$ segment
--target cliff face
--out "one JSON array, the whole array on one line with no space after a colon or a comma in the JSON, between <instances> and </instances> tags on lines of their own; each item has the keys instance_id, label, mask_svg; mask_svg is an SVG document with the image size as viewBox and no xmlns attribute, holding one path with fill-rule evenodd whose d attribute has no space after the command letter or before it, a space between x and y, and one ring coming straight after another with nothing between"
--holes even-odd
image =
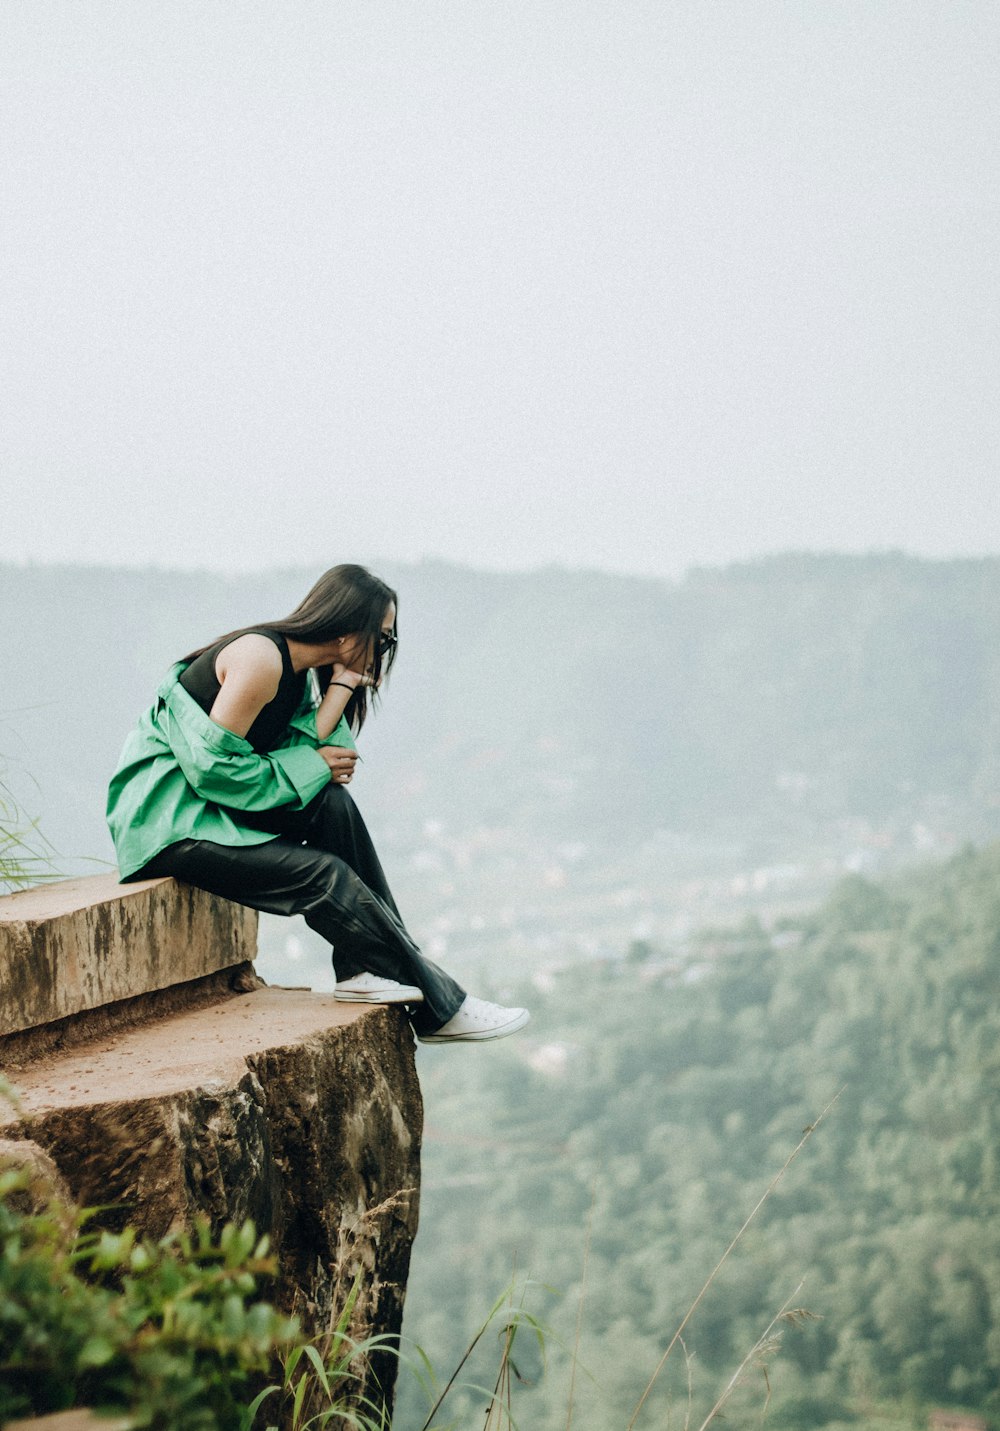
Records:
<instances>
[{"instance_id":1,"label":"cliff face","mask_svg":"<svg viewBox=\"0 0 1000 1431\"><path fill-rule=\"evenodd\" d=\"M358 1271L364 1274L350 1329L353 1336L399 1332L411 1246L417 1226L422 1108L409 1026L399 1009L338 1004L331 995L262 986L247 963L249 911L166 880L122 887L103 879L77 881L0 900L0 1065L22 1095L21 1115L8 1114L0 1136L30 1141L50 1157L75 1199L83 1205L120 1204L99 1216L104 1225L131 1224L152 1237L190 1223L194 1213L206 1212L215 1225L249 1216L270 1235L281 1272L272 1298L319 1335L335 1320ZM396 1363L388 1357L373 1370L390 1398ZM173 929L184 943L174 964L169 955ZM109 988L121 997L100 1003ZM180 968L180 982L165 982Z\"/></svg>"}]
</instances>

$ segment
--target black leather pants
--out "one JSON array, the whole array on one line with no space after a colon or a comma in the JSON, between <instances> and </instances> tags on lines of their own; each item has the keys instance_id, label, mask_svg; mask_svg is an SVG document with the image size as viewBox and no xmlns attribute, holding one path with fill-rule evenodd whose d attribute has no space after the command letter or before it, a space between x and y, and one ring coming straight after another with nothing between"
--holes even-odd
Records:
<instances>
[{"instance_id":1,"label":"black leather pants","mask_svg":"<svg viewBox=\"0 0 1000 1431\"><path fill-rule=\"evenodd\" d=\"M302 914L307 924L331 943L337 978L344 979L366 970L421 989L425 1001L410 1006L412 1024L418 1032L431 1032L449 1020L465 999L465 991L436 964L424 957L403 924L361 814L344 786L331 783L303 811L276 810L240 818L254 827L278 832L278 837L256 845L232 847L202 840L182 839L163 850L131 879L168 875L257 910L284 915Z\"/></svg>"}]
</instances>

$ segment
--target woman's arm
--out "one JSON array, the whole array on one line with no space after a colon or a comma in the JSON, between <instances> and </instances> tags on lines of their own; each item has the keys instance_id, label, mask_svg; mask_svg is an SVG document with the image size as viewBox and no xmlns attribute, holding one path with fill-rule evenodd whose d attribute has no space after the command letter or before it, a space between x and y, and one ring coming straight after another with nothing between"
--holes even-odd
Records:
<instances>
[{"instance_id":1,"label":"woman's arm","mask_svg":"<svg viewBox=\"0 0 1000 1431\"><path fill-rule=\"evenodd\" d=\"M217 659L217 673L221 682L220 689L209 713L212 720L234 734L245 737L265 705L273 699L278 689L282 673L282 657L274 641L257 633L248 633L225 646ZM320 742L330 735L339 721L356 685L366 678L340 665L334 667L333 680L315 713L317 736ZM343 784L350 783L358 755L354 750L320 745L319 753L328 766L331 780Z\"/></svg>"},{"instance_id":2,"label":"woman's arm","mask_svg":"<svg viewBox=\"0 0 1000 1431\"><path fill-rule=\"evenodd\" d=\"M340 664L334 664L332 668L332 678L316 711L316 728L319 739L323 740L332 732L342 717L347 704L357 686L370 684L369 677Z\"/></svg>"},{"instance_id":3,"label":"woman's arm","mask_svg":"<svg viewBox=\"0 0 1000 1431\"><path fill-rule=\"evenodd\" d=\"M249 633L224 647L216 663L221 688L208 714L175 679L160 690L163 709L158 717L159 727L192 789L204 799L238 810L269 809L284 805L302 806L335 776L326 754L314 748L279 749L267 754L259 754L250 747L245 735L265 705L275 696L281 676L282 658L275 644L260 634Z\"/></svg>"},{"instance_id":4,"label":"woman's arm","mask_svg":"<svg viewBox=\"0 0 1000 1431\"><path fill-rule=\"evenodd\" d=\"M282 673L282 658L278 647L268 637L255 633L247 633L225 646L216 660L216 673L221 682L219 692L209 712L211 719L237 735L245 737L261 711L276 696Z\"/></svg>"}]
</instances>

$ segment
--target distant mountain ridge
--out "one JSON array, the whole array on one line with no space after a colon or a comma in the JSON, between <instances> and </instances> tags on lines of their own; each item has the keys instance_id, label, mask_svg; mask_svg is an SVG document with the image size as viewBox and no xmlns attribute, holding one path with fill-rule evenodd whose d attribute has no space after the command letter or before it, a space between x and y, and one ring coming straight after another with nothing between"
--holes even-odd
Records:
<instances>
[{"instance_id":1,"label":"distant mountain ridge","mask_svg":"<svg viewBox=\"0 0 1000 1431\"><path fill-rule=\"evenodd\" d=\"M417 825L430 817L465 827L494 823L617 840L654 830L782 829L851 817L919 819L944 809L983 837L1000 831L1000 558L933 561L894 553L865 556L788 554L724 568L694 570L678 584L558 568L511 574L480 572L436 562L371 564L400 591L400 659L380 712L362 735L364 799L396 821ZM0 751L22 803L66 854L112 856L103 823L104 788L125 736L172 660L225 630L286 615L320 574L313 568L228 577L198 572L0 564Z\"/></svg>"}]
</instances>

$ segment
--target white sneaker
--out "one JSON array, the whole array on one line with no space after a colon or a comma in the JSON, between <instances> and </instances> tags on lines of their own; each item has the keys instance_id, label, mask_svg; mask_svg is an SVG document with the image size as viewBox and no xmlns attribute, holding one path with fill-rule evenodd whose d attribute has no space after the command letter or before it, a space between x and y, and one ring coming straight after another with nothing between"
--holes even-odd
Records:
<instances>
[{"instance_id":1,"label":"white sneaker","mask_svg":"<svg viewBox=\"0 0 1000 1431\"><path fill-rule=\"evenodd\" d=\"M364 972L347 979L338 981L335 986L334 996L338 1001L367 1003L415 1003L424 1001L420 988L405 985L369 972Z\"/></svg>"},{"instance_id":2,"label":"white sneaker","mask_svg":"<svg viewBox=\"0 0 1000 1431\"><path fill-rule=\"evenodd\" d=\"M419 1041L423 1043L485 1040L503 1037L515 1033L528 1023L530 1015L527 1009L516 1007L505 1007L468 995L457 1013L441 1027L430 1033L417 1034Z\"/></svg>"}]
</instances>

